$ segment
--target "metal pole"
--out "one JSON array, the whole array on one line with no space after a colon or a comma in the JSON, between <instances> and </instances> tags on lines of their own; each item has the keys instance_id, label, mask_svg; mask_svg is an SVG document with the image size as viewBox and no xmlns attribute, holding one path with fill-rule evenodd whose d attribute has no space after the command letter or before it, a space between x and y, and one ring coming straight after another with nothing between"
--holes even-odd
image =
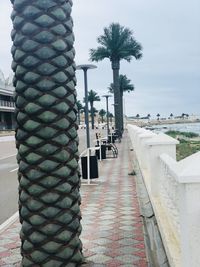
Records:
<instances>
[{"instance_id":1,"label":"metal pole","mask_svg":"<svg viewBox=\"0 0 200 267\"><path fill-rule=\"evenodd\" d=\"M87 148L87 184L90 185L90 148Z\"/></svg>"},{"instance_id":2,"label":"metal pole","mask_svg":"<svg viewBox=\"0 0 200 267\"><path fill-rule=\"evenodd\" d=\"M86 130L86 134L87 148L91 147L90 146L90 142L89 129L89 125L88 110L88 91L87 76L87 68L83 68L84 74L84 79L85 95L85 116Z\"/></svg>"},{"instance_id":3,"label":"metal pole","mask_svg":"<svg viewBox=\"0 0 200 267\"><path fill-rule=\"evenodd\" d=\"M106 115L107 119L107 136L108 136L110 132L109 127L109 117L108 104L108 98L112 96L110 95L105 95L101 96L106 98L106 107L107 117Z\"/></svg>"},{"instance_id":4,"label":"metal pole","mask_svg":"<svg viewBox=\"0 0 200 267\"><path fill-rule=\"evenodd\" d=\"M109 120L108 107L108 96L106 96L106 102L107 116L107 137L109 134Z\"/></svg>"},{"instance_id":5,"label":"metal pole","mask_svg":"<svg viewBox=\"0 0 200 267\"><path fill-rule=\"evenodd\" d=\"M79 65L75 68L78 70L83 70L84 74L84 79L85 95L85 118L86 130L86 134L87 148L91 147L90 146L90 141L89 130L89 126L88 109L88 90L87 75L87 71L88 69L92 69L96 68L96 66L91 64L81 64L83 65Z\"/></svg>"}]
</instances>

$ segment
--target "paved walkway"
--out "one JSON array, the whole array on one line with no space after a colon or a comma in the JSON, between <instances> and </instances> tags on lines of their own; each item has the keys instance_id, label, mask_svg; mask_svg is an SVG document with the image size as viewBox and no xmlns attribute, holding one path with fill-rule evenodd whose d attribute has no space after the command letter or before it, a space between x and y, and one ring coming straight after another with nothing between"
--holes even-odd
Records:
<instances>
[{"instance_id":1,"label":"paved walkway","mask_svg":"<svg viewBox=\"0 0 200 267\"><path fill-rule=\"evenodd\" d=\"M135 176L129 176L128 173L132 171L131 164L129 157L129 146L128 139L124 137L122 143L117 144L119 151L119 157L116 159L110 159L104 160L99 164L100 178L94 181L99 185L85 185L81 187L82 201L82 211L83 221L82 219L83 231L81 237L84 248L84 252L87 262L84 267L116 267L120 266L129 267L147 267L142 221L139 210L139 206L137 198ZM19 266L20 258L20 241L18 235L20 226L17 220L10 227L0 234L0 266Z\"/></svg>"}]
</instances>

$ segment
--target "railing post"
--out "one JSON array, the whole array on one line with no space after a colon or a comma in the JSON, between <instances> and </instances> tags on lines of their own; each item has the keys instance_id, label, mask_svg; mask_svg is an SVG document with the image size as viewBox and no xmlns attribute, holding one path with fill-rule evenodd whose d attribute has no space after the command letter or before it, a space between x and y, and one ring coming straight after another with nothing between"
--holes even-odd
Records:
<instances>
[{"instance_id":1,"label":"railing post","mask_svg":"<svg viewBox=\"0 0 200 267\"><path fill-rule=\"evenodd\" d=\"M200 267L200 252L199 248L200 236L200 163L200 151L182 160L179 164L179 168L180 172L178 178L180 184L180 188L179 192L180 196L179 200L180 218L180 227L181 235L180 233L181 241L181 266L186 267L190 266L195 267Z\"/></svg>"},{"instance_id":2,"label":"railing post","mask_svg":"<svg viewBox=\"0 0 200 267\"><path fill-rule=\"evenodd\" d=\"M148 166L147 161L146 144L147 141L150 140L151 140L151 138L156 136L156 134L150 131L146 130L145 132L139 134L138 139L139 137L139 142L138 157L137 155L140 166L141 164L141 169L147 169Z\"/></svg>"},{"instance_id":3,"label":"railing post","mask_svg":"<svg viewBox=\"0 0 200 267\"><path fill-rule=\"evenodd\" d=\"M159 193L161 176L161 166L160 155L164 153L168 155L174 159L176 159L176 145L180 142L175 139L165 134L161 133L151 138L150 140L146 141L147 151L147 161L149 173L150 181L149 180L150 185L150 188L152 196L156 197Z\"/></svg>"}]
</instances>

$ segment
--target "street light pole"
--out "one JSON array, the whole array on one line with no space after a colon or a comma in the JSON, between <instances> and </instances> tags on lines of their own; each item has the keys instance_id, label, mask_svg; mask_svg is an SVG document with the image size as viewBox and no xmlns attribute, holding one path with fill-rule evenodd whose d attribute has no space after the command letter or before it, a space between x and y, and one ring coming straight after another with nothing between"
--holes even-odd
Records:
<instances>
[{"instance_id":1,"label":"street light pole","mask_svg":"<svg viewBox=\"0 0 200 267\"><path fill-rule=\"evenodd\" d=\"M89 64L81 64L83 65L79 65L75 68L78 70L83 70L84 74L84 80L85 96L85 116L86 132L86 136L87 148L91 147L90 146L90 142L89 127L88 108L88 88L87 75L87 71L88 69L92 69L97 68L95 65Z\"/></svg>"},{"instance_id":2,"label":"street light pole","mask_svg":"<svg viewBox=\"0 0 200 267\"><path fill-rule=\"evenodd\" d=\"M109 118L108 105L108 98L112 96L110 95L105 95L101 96L106 98L106 105L107 119L107 136L108 136L110 132L109 129Z\"/></svg>"}]
</instances>

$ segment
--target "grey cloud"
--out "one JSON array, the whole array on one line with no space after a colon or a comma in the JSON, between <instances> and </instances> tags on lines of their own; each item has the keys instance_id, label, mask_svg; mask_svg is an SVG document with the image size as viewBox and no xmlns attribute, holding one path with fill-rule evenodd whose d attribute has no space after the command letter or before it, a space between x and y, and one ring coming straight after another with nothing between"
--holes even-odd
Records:
<instances>
[{"instance_id":1,"label":"grey cloud","mask_svg":"<svg viewBox=\"0 0 200 267\"><path fill-rule=\"evenodd\" d=\"M89 58L89 49L97 46L96 38L103 33L103 27L107 26L114 21L133 29L136 39L142 43L144 50L144 56L142 60L138 61L133 60L130 64L126 62L121 62L121 68L120 72L132 80L136 88L135 92L125 96L126 106L126 114L131 115L139 113L143 114L150 113L154 114L158 112L166 115L170 112L177 113L187 112L188 113L200 113L199 99L200 97L199 89L200 85L200 37L199 33L200 25L200 15L199 17L200 4L200 0L170 0L166 1L156 0L103 0L99 1L95 0L74 0L73 10L76 56L76 64L87 63ZM0 0L0 7L1 12L0 23L0 68L4 71L7 76L10 71L11 58L10 53L10 49L11 43L10 39L11 23L10 19L11 5L9 0ZM112 73L109 59L97 64L98 68L96 70L88 72L88 80L89 88L95 90L101 95L107 91L107 87L112 81ZM83 99L83 73L77 73L77 90L79 99ZM96 104L98 108L104 108L104 102Z\"/></svg>"}]
</instances>

